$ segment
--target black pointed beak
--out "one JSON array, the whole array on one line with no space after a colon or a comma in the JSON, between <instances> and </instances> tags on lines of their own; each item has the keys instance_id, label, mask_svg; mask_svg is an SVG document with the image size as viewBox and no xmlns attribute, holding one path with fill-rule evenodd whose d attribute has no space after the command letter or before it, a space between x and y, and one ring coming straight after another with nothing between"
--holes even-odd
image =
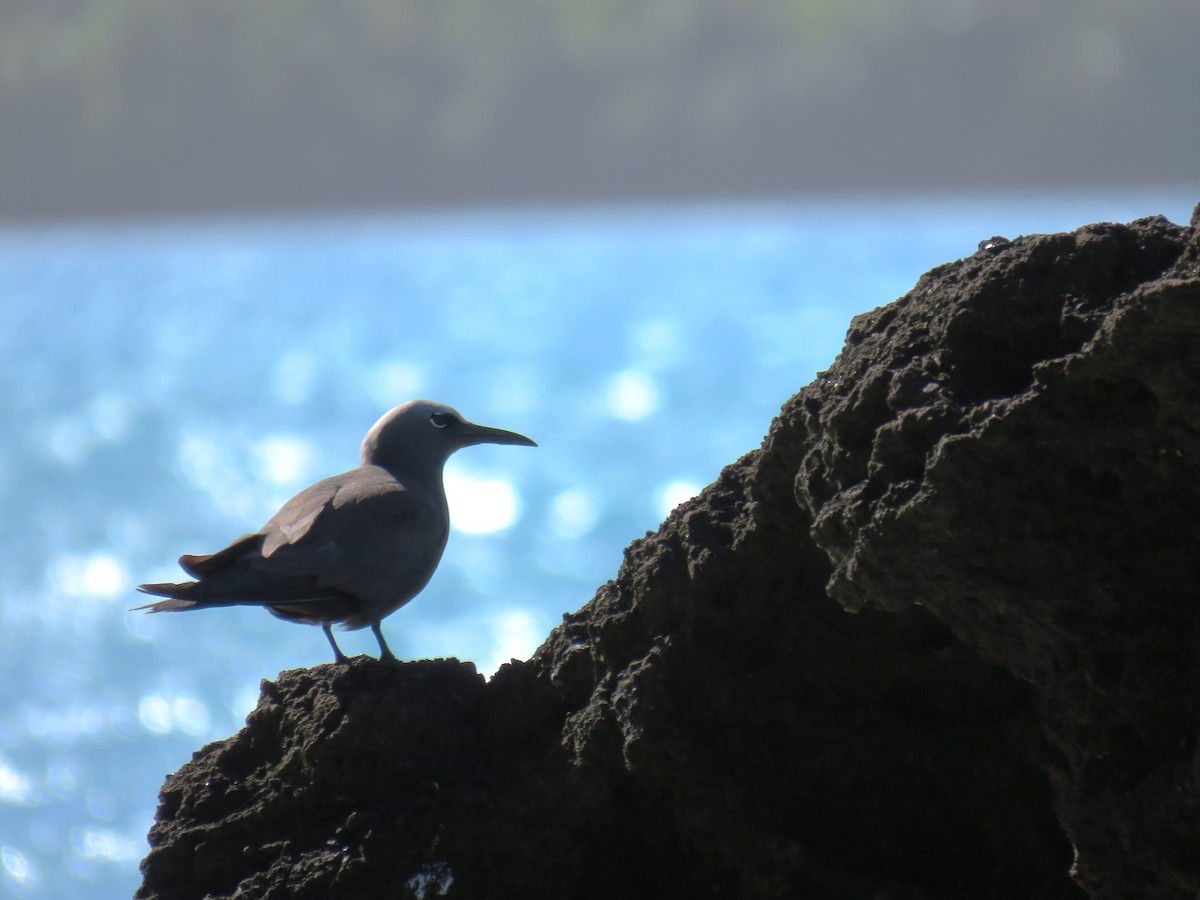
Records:
<instances>
[{"instance_id":1,"label":"black pointed beak","mask_svg":"<svg viewBox=\"0 0 1200 900\"><path fill-rule=\"evenodd\" d=\"M465 421L458 430L458 434L463 446L468 446L485 443L527 446L538 446L535 441L518 433L476 424Z\"/></svg>"}]
</instances>

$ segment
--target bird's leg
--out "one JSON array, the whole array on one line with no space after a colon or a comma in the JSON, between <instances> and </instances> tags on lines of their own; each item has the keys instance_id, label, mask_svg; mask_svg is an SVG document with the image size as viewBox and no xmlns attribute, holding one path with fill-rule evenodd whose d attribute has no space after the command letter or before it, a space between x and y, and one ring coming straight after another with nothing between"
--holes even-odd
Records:
<instances>
[{"instance_id":1,"label":"bird's leg","mask_svg":"<svg viewBox=\"0 0 1200 900\"><path fill-rule=\"evenodd\" d=\"M336 642L329 623L326 623L321 626L335 654L335 661L340 664L344 664L348 662L348 658L344 654Z\"/></svg>"},{"instance_id":2,"label":"bird's leg","mask_svg":"<svg viewBox=\"0 0 1200 900\"><path fill-rule=\"evenodd\" d=\"M380 646L380 659L395 661L396 658L388 646L385 640L378 622L372 622L371 628Z\"/></svg>"}]
</instances>

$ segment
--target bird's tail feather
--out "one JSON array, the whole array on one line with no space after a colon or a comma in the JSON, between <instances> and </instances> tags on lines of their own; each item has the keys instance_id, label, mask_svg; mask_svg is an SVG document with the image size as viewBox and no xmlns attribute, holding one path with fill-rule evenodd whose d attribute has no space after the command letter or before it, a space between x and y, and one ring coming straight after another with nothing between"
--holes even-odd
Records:
<instances>
[{"instance_id":1,"label":"bird's tail feather","mask_svg":"<svg viewBox=\"0 0 1200 900\"><path fill-rule=\"evenodd\" d=\"M195 601L171 598L140 606L134 608L130 611L146 610L152 613L156 612L175 611L180 611L198 608L202 605Z\"/></svg>"},{"instance_id":2,"label":"bird's tail feather","mask_svg":"<svg viewBox=\"0 0 1200 900\"><path fill-rule=\"evenodd\" d=\"M231 579L226 583L215 584L198 581L178 583L154 583L138 585L138 591L167 599L134 608L151 612L180 611L204 608L238 606L268 606L281 603L303 607L347 600L346 595L331 589L318 589L313 587L311 578L277 578L268 583L240 584Z\"/></svg>"},{"instance_id":3,"label":"bird's tail feather","mask_svg":"<svg viewBox=\"0 0 1200 900\"><path fill-rule=\"evenodd\" d=\"M146 610L150 612L181 611L214 606L235 605L235 601L227 601L205 596L202 585L195 581L180 583L153 583L139 585L137 589L143 593L168 598L162 600L134 608L134 610Z\"/></svg>"}]
</instances>

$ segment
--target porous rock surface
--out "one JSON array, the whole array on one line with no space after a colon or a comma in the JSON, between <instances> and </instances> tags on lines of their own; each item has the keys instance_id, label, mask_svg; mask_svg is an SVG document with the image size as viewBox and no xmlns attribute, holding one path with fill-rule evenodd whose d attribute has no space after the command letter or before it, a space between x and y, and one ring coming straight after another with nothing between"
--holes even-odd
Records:
<instances>
[{"instance_id":1,"label":"porous rock surface","mask_svg":"<svg viewBox=\"0 0 1200 900\"><path fill-rule=\"evenodd\" d=\"M486 685L469 663L441 660L390 665L367 659L281 673L237 735L204 748L165 783L138 898L606 898L610 897L999 898L1189 898L1200 890L1200 244L1197 230L1155 218L985 244L977 254L929 272L904 299L855 319L835 365L786 403L762 447L726 468L712 485L627 550L619 575L552 633L531 660L507 665Z\"/></svg>"}]
</instances>

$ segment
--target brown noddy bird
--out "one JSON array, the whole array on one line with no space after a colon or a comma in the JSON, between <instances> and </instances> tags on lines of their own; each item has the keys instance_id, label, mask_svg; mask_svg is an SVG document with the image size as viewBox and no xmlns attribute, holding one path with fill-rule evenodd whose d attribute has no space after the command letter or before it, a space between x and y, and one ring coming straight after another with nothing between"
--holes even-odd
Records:
<instances>
[{"instance_id":1,"label":"brown noddy bird","mask_svg":"<svg viewBox=\"0 0 1200 900\"><path fill-rule=\"evenodd\" d=\"M349 630L370 627L378 641L382 659L395 659L381 633L380 622L424 589L440 561L449 534L449 512L442 479L444 463L457 449L483 443L536 446L535 442L519 434L468 422L450 406L418 399L389 410L363 438L360 467L315 483L288 501L257 533L245 535L212 555L181 555L179 564L195 581L139 585L140 592L170 598L137 608L157 612L258 604L282 619L322 626L339 664L347 659L336 643L330 626L336 623Z\"/></svg>"}]
</instances>

